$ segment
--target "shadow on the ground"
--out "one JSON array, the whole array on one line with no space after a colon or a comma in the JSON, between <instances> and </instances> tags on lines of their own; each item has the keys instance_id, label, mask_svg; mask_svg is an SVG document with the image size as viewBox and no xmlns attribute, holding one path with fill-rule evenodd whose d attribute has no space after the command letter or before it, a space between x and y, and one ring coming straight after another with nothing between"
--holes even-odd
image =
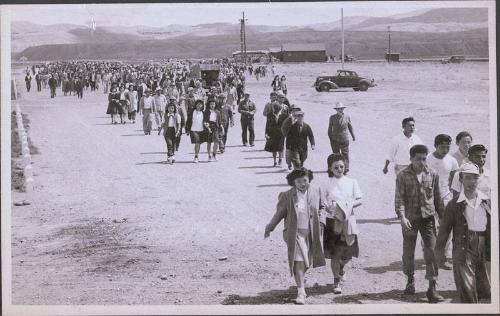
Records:
<instances>
[{"instance_id":1,"label":"shadow on the ground","mask_svg":"<svg viewBox=\"0 0 500 316\"><path fill-rule=\"evenodd\" d=\"M403 270L403 266L402 261L396 261L398 262L393 262L386 266L366 267L362 269L366 271L366 272L374 274L382 274L388 272L402 271ZM422 259L416 259L415 262L415 270L424 270L425 268L425 261Z\"/></svg>"},{"instance_id":2,"label":"shadow on the ground","mask_svg":"<svg viewBox=\"0 0 500 316\"><path fill-rule=\"evenodd\" d=\"M376 224L391 225L400 224L400 220L396 218L387 218L385 219L358 219L356 220L357 224Z\"/></svg>"},{"instance_id":3,"label":"shadow on the ground","mask_svg":"<svg viewBox=\"0 0 500 316\"><path fill-rule=\"evenodd\" d=\"M282 183L283 184L269 184L257 185L256 187L260 188L275 187L287 187L290 185L286 184Z\"/></svg>"},{"instance_id":4,"label":"shadow on the ground","mask_svg":"<svg viewBox=\"0 0 500 316\"><path fill-rule=\"evenodd\" d=\"M150 135L140 134L126 134L122 135L119 136L148 136Z\"/></svg>"},{"instance_id":5,"label":"shadow on the ground","mask_svg":"<svg viewBox=\"0 0 500 316\"><path fill-rule=\"evenodd\" d=\"M166 161L153 161L155 162L150 162L136 163L136 165L143 165L158 164L167 164Z\"/></svg>"},{"instance_id":6,"label":"shadow on the ground","mask_svg":"<svg viewBox=\"0 0 500 316\"><path fill-rule=\"evenodd\" d=\"M167 152L147 152L143 153L139 153L142 155L155 154L167 154Z\"/></svg>"},{"instance_id":7,"label":"shadow on the ground","mask_svg":"<svg viewBox=\"0 0 500 316\"><path fill-rule=\"evenodd\" d=\"M265 150L261 149L254 149L252 150L243 150L240 152L245 152L249 153L254 152L265 152ZM235 147L245 147L243 146L232 146ZM225 146L228 147L230 146Z\"/></svg>"},{"instance_id":8,"label":"shadow on the ground","mask_svg":"<svg viewBox=\"0 0 500 316\"><path fill-rule=\"evenodd\" d=\"M247 146L239 145L226 145L225 148L236 148L245 147Z\"/></svg>"},{"instance_id":9,"label":"shadow on the ground","mask_svg":"<svg viewBox=\"0 0 500 316\"><path fill-rule=\"evenodd\" d=\"M413 295L404 295L402 290L394 289L386 292L376 293L363 293L348 295L335 295L331 303L346 304L363 304L363 301L386 301L393 300L405 303L428 303L425 292L420 292ZM255 296L243 296L232 294L226 297L221 304L225 305L250 305L273 304L281 304L294 303L297 291L294 285L285 290L272 290L259 293ZM315 286L306 288L307 297L322 295L327 295L332 294L332 284L328 284L320 286ZM439 291L439 294L443 296L447 302L451 299L451 303L458 303L456 291Z\"/></svg>"},{"instance_id":10,"label":"shadow on the ground","mask_svg":"<svg viewBox=\"0 0 500 316\"><path fill-rule=\"evenodd\" d=\"M419 292L412 295L404 295L402 290L394 289L386 292L376 293L364 293L349 295L343 295L335 296L333 300L334 303L347 304L363 304L363 300L367 303L369 303L365 301L376 301L385 301L394 300L399 301L403 303L428 303L426 296L426 292ZM458 303L457 295L456 291L447 290L449 291L438 291L441 296L447 301L451 300L451 303Z\"/></svg>"},{"instance_id":11,"label":"shadow on the ground","mask_svg":"<svg viewBox=\"0 0 500 316\"><path fill-rule=\"evenodd\" d=\"M256 172L254 173L258 175L267 174L282 174L288 171L286 168L282 168L282 169L280 168L279 170L273 171Z\"/></svg>"},{"instance_id":12,"label":"shadow on the ground","mask_svg":"<svg viewBox=\"0 0 500 316\"><path fill-rule=\"evenodd\" d=\"M265 166L241 166L237 168L240 169L258 169L265 168L263 169L275 168L275 167L267 165Z\"/></svg>"},{"instance_id":13,"label":"shadow on the ground","mask_svg":"<svg viewBox=\"0 0 500 316\"><path fill-rule=\"evenodd\" d=\"M243 159L248 160L252 160L267 159L271 159L274 157L270 156L265 156L267 157L246 157Z\"/></svg>"}]
</instances>

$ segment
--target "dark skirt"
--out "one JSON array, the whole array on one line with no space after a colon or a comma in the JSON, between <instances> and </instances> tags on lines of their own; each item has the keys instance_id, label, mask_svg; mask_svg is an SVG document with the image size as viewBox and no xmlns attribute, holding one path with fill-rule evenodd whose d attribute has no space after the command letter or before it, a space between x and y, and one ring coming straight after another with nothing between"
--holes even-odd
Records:
<instances>
[{"instance_id":1,"label":"dark skirt","mask_svg":"<svg viewBox=\"0 0 500 316\"><path fill-rule=\"evenodd\" d=\"M107 109L106 114L116 114L120 113L122 109L121 110L121 105L116 101L110 101Z\"/></svg>"},{"instance_id":2,"label":"dark skirt","mask_svg":"<svg viewBox=\"0 0 500 316\"><path fill-rule=\"evenodd\" d=\"M124 114L128 112L128 108L127 101L125 100L120 100L120 105L119 114Z\"/></svg>"},{"instance_id":3,"label":"dark skirt","mask_svg":"<svg viewBox=\"0 0 500 316\"><path fill-rule=\"evenodd\" d=\"M335 257L340 257L341 259L346 261L351 259L353 257L358 257L359 255L358 239L356 235L354 243L350 246L342 239L342 235L334 233L334 220L326 217L326 224L324 229L323 240L323 245L325 258L331 259Z\"/></svg>"},{"instance_id":4,"label":"dark skirt","mask_svg":"<svg viewBox=\"0 0 500 316\"><path fill-rule=\"evenodd\" d=\"M284 137L279 135L270 135L270 137L266 142L264 149L265 151L270 152L279 152L283 151L284 145Z\"/></svg>"},{"instance_id":5,"label":"dark skirt","mask_svg":"<svg viewBox=\"0 0 500 316\"><path fill-rule=\"evenodd\" d=\"M201 143L199 144L206 142L207 137L206 133L207 135L206 131L202 131L198 132L194 131L190 131L190 136L191 142L192 144Z\"/></svg>"},{"instance_id":6,"label":"dark skirt","mask_svg":"<svg viewBox=\"0 0 500 316\"><path fill-rule=\"evenodd\" d=\"M219 131L217 127L215 122L210 121L209 123L209 127L211 131L211 132L206 131L206 142L211 143L218 142L219 140Z\"/></svg>"}]
</instances>

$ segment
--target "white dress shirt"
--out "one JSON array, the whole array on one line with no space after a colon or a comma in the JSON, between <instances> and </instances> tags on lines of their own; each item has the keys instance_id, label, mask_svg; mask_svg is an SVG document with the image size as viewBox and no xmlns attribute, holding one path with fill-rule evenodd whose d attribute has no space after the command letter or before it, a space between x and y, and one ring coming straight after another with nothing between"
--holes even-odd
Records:
<instances>
[{"instance_id":1,"label":"white dress shirt","mask_svg":"<svg viewBox=\"0 0 500 316\"><path fill-rule=\"evenodd\" d=\"M459 196L457 203L465 201L466 202L465 215L469 231L482 232L486 231L487 221L486 210L480 206L481 201L486 198L484 194L479 190L475 199L471 200L467 199L464 192L462 191Z\"/></svg>"},{"instance_id":2,"label":"white dress shirt","mask_svg":"<svg viewBox=\"0 0 500 316\"><path fill-rule=\"evenodd\" d=\"M411 137L407 137L402 133L397 135L392 138L390 150L387 159L395 164L400 165L410 165L410 148L418 144L424 144L421 140L417 135L413 133Z\"/></svg>"}]
</instances>

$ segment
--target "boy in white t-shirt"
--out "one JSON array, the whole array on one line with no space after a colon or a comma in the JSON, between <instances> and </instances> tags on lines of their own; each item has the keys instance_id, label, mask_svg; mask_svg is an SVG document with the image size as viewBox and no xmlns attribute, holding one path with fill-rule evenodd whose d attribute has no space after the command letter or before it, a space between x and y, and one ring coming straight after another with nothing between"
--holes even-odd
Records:
<instances>
[{"instance_id":1,"label":"boy in white t-shirt","mask_svg":"<svg viewBox=\"0 0 500 316\"><path fill-rule=\"evenodd\" d=\"M427 166L433 169L438 173L439 177L439 186L442 200L443 199L444 205L446 208L447 203L452 199L452 195L449 186L449 178L451 172L458 169L459 167L457 160L449 154L452 138L448 135L440 134L435 137L434 143L435 151L429 154L427 158Z\"/></svg>"},{"instance_id":2,"label":"boy in white t-shirt","mask_svg":"<svg viewBox=\"0 0 500 316\"><path fill-rule=\"evenodd\" d=\"M435 137L434 143L435 151L427 156L427 166L436 171L439 177L439 187L440 193L444 206L446 206L453 196L449 187L449 179L451 172L459 168L457 160L449 154L452 138L448 135L444 134L440 134ZM445 254L446 258L451 258L452 252L451 238L450 237L446 244L446 252ZM452 270L452 266L445 260L439 263L441 269ZM436 221L436 230L439 226L439 221Z\"/></svg>"}]
</instances>

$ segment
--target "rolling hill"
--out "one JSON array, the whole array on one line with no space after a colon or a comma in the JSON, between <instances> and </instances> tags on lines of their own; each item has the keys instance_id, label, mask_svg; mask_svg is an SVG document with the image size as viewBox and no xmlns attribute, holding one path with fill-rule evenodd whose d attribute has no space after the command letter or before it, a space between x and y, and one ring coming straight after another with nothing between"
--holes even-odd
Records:
<instances>
[{"instance_id":1,"label":"rolling hill","mask_svg":"<svg viewBox=\"0 0 500 316\"><path fill-rule=\"evenodd\" d=\"M98 26L93 35L87 26L65 24L44 26L23 22L14 22L12 26L12 52L15 59L24 56L31 60L84 58L102 58L147 59L166 57L224 57L239 49L239 25L228 23L213 23L190 26L180 25L171 25L163 27L133 26ZM345 17L344 24L346 31L346 53L362 58L381 58L386 50L387 40L387 26L391 25L393 49L402 53L402 58L416 58L456 54L465 54L486 57L488 53L487 28L487 9L479 8L442 8L444 9L420 10L410 14L388 17L377 18L362 16ZM326 43L328 54L339 56L340 47L340 20L329 23L318 23L303 27L287 26L247 25L247 49L265 49L287 43Z\"/></svg>"}]
</instances>

